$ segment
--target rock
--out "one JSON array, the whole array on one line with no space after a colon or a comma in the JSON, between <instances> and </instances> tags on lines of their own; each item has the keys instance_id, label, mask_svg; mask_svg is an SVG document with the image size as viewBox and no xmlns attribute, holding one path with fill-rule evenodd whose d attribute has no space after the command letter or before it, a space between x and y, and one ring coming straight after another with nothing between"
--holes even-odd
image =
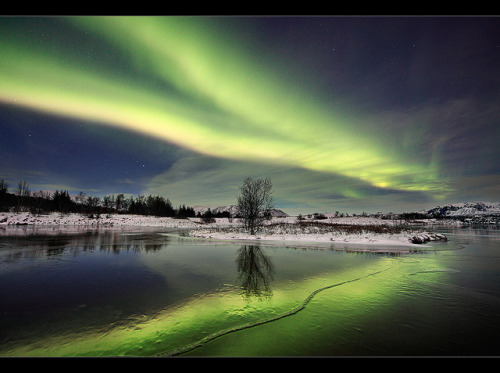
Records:
<instances>
[{"instance_id":1,"label":"rock","mask_svg":"<svg viewBox=\"0 0 500 373\"><path fill-rule=\"evenodd\" d=\"M430 233L426 232L418 235L413 236L409 238L409 241L415 244L423 244L430 241L436 241L440 240L447 241L447 237L443 234Z\"/></svg>"}]
</instances>

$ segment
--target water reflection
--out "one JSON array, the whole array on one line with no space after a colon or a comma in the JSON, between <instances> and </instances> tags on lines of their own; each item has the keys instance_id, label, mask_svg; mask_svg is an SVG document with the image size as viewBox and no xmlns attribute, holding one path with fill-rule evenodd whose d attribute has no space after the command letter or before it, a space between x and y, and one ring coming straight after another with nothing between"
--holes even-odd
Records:
<instances>
[{"instance_id":1,"label":"water reflection","mask_svg":"<svg viewBox=\"0 0 500 373\"><path fill-rule=\"evenodd\" d=\"M96 229L92 230L86 229L81 230L61 231L27 229L22 231L12 231L8 234L2 233L0 257L11 261L26 258L38 258L47 257L56 258L68 254L73 256L89 252L97 252L117 254L121 252L156 252L165 248L169 243L170 237L147 232L125 233L119 230L104 230Z\"/></svg>"},{"instance_id":2,"label":"water reflection","mask_svg":"<svg viewBox=\"0 0 500 373\"><path fill-rule=\"evenodd\" d=\"M243 291L242 293L247 299L251 297L268 298L272 297L271 281L273 280L275 268L272 262L268 256L261 250L259 246L247 245L243 245L238 251L236 262L238 274L238 283Z\"/></svg>"},{"instance_id":3,"label":"water reflection","mask_svg":"<svg viewBox=\"0 0 500 373\"><path fill-rule=\"evenodd\" d=\"M498 349L500 304L499 235L479 230L447 230L451 239L418 253L348 252L275 245L271 251L264 246L204 242L150 231L95 231L40 233L19 231L18 241L0 230L0 310L0 356L148 356L201 341L211 341L190 354L209 356L256 356L437 355L494 355ZM301 312L298 317L286 318L281 315L296 314L311 295L324 290L307 312ZM4 258L18 254L23 259L13 263ZM168 250L150 255L147 250L160 250L168 245ZM250 326L249 333L234 332ZM140 255L126 253L131 250L140 250ZM241 289L234 291L235 277ZM81 254L75 261L68 256ZM56 261L44 260L51 254Z\"/></svg>"}]
</instances>

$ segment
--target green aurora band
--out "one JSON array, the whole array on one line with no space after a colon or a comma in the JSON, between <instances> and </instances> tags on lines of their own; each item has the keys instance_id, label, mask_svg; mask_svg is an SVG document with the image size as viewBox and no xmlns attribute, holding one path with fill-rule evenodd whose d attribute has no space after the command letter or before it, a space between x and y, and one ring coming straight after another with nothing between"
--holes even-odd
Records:
<instances>
[{"instance_id":1,"label":"green aurora band","mask_svg":"<svg viewBox=\"0 0 500 373\"><path fill-rule=\"evenodd\" d=\"M201 154L225 159L253 161L300 168L354 178L375 187L406 191L422 191L440 195L450 190L439 176L436 159L420 163L384 146L382 142L353 130L340 114L311 97L310 93L277 76L272 68L244 49L244 45L226 37L207 23L210 19L194 17L57 17L56 20L77 33L97 39L122 57L120 66L103 64L104 54L98 59L77 59L59 45L51 48L27 42L19 36L4 38L0 44L0 102L119 127L170 142Z\"/></svg>"}]
</instances>

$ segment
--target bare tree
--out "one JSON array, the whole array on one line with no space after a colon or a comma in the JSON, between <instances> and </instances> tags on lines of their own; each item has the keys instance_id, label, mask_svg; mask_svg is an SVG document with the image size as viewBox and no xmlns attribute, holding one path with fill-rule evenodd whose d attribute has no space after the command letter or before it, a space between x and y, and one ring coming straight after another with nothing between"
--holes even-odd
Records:
<instances>
[{"instance_id":1,"label":"bare tree","mask_svg":"<svg viewBox=\"0 0 500 373\"><path fill-rule=\"evenodd\" d=\"M79 205L79 209L80 209L82 214L85 214L86 206L85 207L86 198L86 194L82 191L80 191L78 195L75 198Z\"/></svg>"},{"instance_id":2,"label":"bare tree","mask_svg":"<svg viewBox=\"0 0 500 373\"><path fill-rule=\"evenodd\" d=\"M8 182L6 182L3 178L1 179L0 180L0 193L4 193L6 194L8 190L9 186Z\"/></svg>"},{"instance_id":3,"label":"bare tree","mask_svg":"<svg viewBox=\"0 0 500 373\"><path fill-rule=\"evenodd\" d=\"M111 209L111 200L110 196L104 196L103 199L103 206L106 212L108 212L109 209Z\"/></svg>"},{"instance_id":4,"label":"bare tree","mask_svg":"<svg viewBox=\"0 0 500 373\"><path fill-rule=\"evenodd\" d=\"M99 206L100 198L98 197L88 196L86 202L85 200L85 204L88 210L89 217L94 217L94 213L97 219L100 215L100 214L97 210L98 204Z\"/></svg>"},{"instance_id":5,"label":"bare tree","mask_svg":"<svg viewBox=\"0 0 500 373\"><path fill-rule=\"evenodd\" d=\"M274 206L272 196L272 184L270 179L252 179L251 177L247 177L240 188L241 194L238 198L237 208L238 210L238 214L242 220L245 228L249 231L251 235L254 235L257 229L261 227L266 219L270 216L270 211Z\"/></svg>"},{"instance_id":6,"label":"bare tree","mask_svg":"<svg viewBox=\"0 0 500 373\"><path fill-rule=\"evenodd\" d=\"M30 191L29 186L26 180L23 180L18 182L17 190L16 191L18 196L23 197L29 197L30 195Z\"/></svg>"},{"instance_id":7,"label":"bare tree","mask_svg":"<svg viewBox=\"0 0 500 373\"><path fill-rule=\"evenodd\" d=\"M17 186L16 193L19 197L18 199L17 212L21 211L22 207L26 207L25 204L27 203L27 199L30 195L30 191L29 186L26 180L20 180Z\"/></svg>"},{"instance_id":8,"label":"bare tree","mask_svg":"<svg viewBox=\"0 0 500 373\"><path fill-rule=\"evenodd\" d=\"M118 194L115 199L115 205L116 211L118 214L123 207L123 204L125 200L125 198L124 194L120 193L122 194Z\"/></svg>"}]
</instances>

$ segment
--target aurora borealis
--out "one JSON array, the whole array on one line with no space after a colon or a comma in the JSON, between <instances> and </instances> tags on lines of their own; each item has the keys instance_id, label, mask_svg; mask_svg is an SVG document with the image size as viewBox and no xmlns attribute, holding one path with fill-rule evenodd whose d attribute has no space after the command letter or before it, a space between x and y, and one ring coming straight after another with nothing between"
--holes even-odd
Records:
<instances>
[{"instance_id":1,"label":"aurora borealis","mask_svg":"<svg viewBox=\"0 0 500 373\"><path fill-rule=\"evenodd\" d=\"M117 193L163 195L176 204L215 206L235 203L239 185L245 176L272 178L276 206L288 212L373 211L406 211L448 203L478 200L500 200L499 127L500 18L487 17L297 17L73 16L65 17L0 17L0 143L0 175L13 187L19 179L27 179L32 190L61 189L98 195Z\"/></svg>"}]
</instances>

